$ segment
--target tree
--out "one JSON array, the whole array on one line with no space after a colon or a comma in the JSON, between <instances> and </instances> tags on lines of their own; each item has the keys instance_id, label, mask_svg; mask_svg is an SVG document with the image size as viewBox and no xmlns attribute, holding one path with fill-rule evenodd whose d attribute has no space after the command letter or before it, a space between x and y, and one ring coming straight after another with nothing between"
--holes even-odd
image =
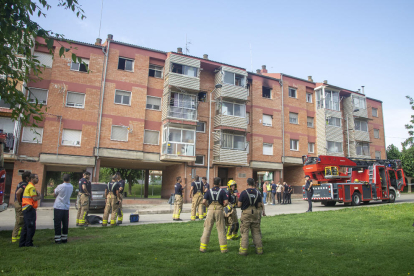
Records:
<instances>
[{"instance_id":1,"label":"tree","mask_svg":"<svg viewBox=\"0 0 414 276\"><path fill-rule=\"evenodd\" d=\"M142 170L126 169L106 168L101 168L100 171L100 181L105 182L109 182L114 174L117 172L119 172L122 178L122 179L126 180L129 185L128 186L128 193L132 195L132 186L136 183L138 183L138 179L142 179Z\"/></svg>"},{"instance_id":2,"label":"tree","mask_svg":"<svg viewBox=\"0 0 414 276\"><path fill-rule=\"evenodd\" d=\"M402 166L406 177L414 177L414 146L412 146L408 148L403 147L403 149L401 155Z\"/></svg>"},{"instance_id":3,"label":"tree","mask_svg":"<svg viewBox=\"0 0 414 276\"><path fill-rule=\"evenodd\" d=\"M413 146L414 144L414 113L411 117L410 123L405 125L405 128L408 130L409 136L402 144L404 145L402 146L409 146L407 145ZM414 101L412 97L408 96L405 97L408 99L411 106L411 108L414 112Z\"/></svg>"},{"instance_id":4,"label":"tree","mask_svg":"<svg viewBox=\"0 0 414 276\"><path fill-rule=\"evenodd\" d=\"M397 147L394 145L392 144L388 146L386 150L387 154L387 159L401 159L401 153Z\"/></svg>"},{"instance_id":5,"label":"tree","mask_svg":"<svg viewBox=\"0 0 414 276\"><path fill-rule=\"evenodd\" d=\"M62 41L68 42L63 35L55 33L50 30L46 30L35 22L31 20L31 17L46 17L44 10L48 11L51 7L46 0L0 0L0 20L0 96L2 101L6 104L10 105L12 112L12 118L16 120L20 119L23 124L35 124L43 119L42 104L37 101L30 103L27 98L22 92L23 87L29 91L26 85L30 80L41 79L42 67L40 63L32 53L35 46L35 38L39 37L44 39L46 48L52 53L55 46L55 41L59 43ZM82 21L85 17L84 12L77 0L57 0L57 6L70 10ZM59 56L65 56L63 55L71 49L61 45L59 49ZM83 62L74 54L72 54L72 61Z\"/></svg>"}]
</instances>

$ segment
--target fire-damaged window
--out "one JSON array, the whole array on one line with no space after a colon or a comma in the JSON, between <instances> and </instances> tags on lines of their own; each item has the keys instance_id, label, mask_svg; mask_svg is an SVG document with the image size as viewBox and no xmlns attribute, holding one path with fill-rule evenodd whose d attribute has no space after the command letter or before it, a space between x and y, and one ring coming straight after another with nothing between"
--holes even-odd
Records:
<instances>
[{"instance_id":1,"label":"fire-damaged window","mask_svg":"<svg viewBox=\"0 0 414 276\"><path fill-rule=\"evenodd\" d=\"M174 73L181 74L193 77L197 77L198 68L189 66L173 63L172 64L172 72Z\"/></svg>"},{"instance_id":2,"label":"fire-damaged window","mask_svg":"<svg viewBox=\"0 0 414 276\"><path fill-rule=\"evenodd\" d=\"M204 165L204 156L202 155L198 155L196 156L195 165Z\"/></svg>"},{"instance_id":3,"label":"fire-damaged window","mask_svg":"<svg viewBox=\"0 0 414 276\"><path fill-rule=\"evenodd\" d=\"M207 92L204 92L202 91L198 93L198 101L202 102L206 102L207 100Z\"/></svg>"},{"instance_id":4,"label":"fire-damaged window","mask_svg":"<svg viewBox=\"0 0 414 276\"><path fill-rule=\"evenodd\" d=\"M119 57L118 68L120 70L131 71L132 73L133 69L134 61L133 59L129 59L121 57Z\"/></svg>"},{"instance_id":5,"label":"fire-damaged window","mask_svg":"<svg viewBox=\"0 0 414 276\"><path fill-rule=\"evenodd\" d=\"M149 76L158 78L162 78L163 67L161 66L154 65L150 64L149 67Z\"/></svg>"},{"instance_id":6,"label":"fire-damaged window","mask_svg":"<svg viewBox=\"0 0 414 276\"><path fill-rule=\"evenodd\" d=\"M271 99L271 89L267 87L264 87L263 85L262 90L262 97L265 98Z\"/></svg>"},{"instance_id":7,"label":"fire-damaged window","mask_svg":"<svg viewBox=\"0 0 414 276\"><path fill-rule=\"evenodd\" d=\"M369 148L369 143L363 142L357 142L356 147L356 154L359 155L363 155L367 156L370 155Z\"/></svg>"}]
</instances>

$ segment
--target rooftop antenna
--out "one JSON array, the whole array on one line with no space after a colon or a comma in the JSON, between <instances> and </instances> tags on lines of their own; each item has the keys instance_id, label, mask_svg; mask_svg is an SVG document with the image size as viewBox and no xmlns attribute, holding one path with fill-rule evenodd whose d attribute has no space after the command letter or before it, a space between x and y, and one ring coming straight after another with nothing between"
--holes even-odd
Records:
<instances>
[{"instance_id":1,"label":"rooftop antenna","mask_svg":"<svg viewBox=\"0 0 414 276\"><path fill-rule=\"evenodd\" d=\"M189 47L190 44L193 44L191 42L187 40L187 33L186 36L186 55L190 52Z\"/></svg>"},{"instance_id":2,"label":"rooftop antenna","mask_svg":"<svg viewBox=\"0 0 414 276\"><path fill-rule=\"evenodd\" d=\"M100 38L100 34L101 28L102 18L103 4L103 0L102 0L101 13L100 22L99 31L98 38Z\"/></svg>"}]
</instances>

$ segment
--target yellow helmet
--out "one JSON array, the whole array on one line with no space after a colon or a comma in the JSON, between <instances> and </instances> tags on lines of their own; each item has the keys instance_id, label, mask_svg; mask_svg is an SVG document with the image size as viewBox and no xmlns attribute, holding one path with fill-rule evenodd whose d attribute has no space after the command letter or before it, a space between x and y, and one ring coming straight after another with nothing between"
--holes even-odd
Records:
<instances>
[{"instance_id":1,"label":"yellow helmet","mask_svg":"<svg viewBox=\"0 0 414 276\"><path fill-rule=\"evenodd\" d=\"M237 188L237 183L233 180L229 180L227 184L228 188L230 189L232 185L235 185Z\"/></svg>"}]
</instances>

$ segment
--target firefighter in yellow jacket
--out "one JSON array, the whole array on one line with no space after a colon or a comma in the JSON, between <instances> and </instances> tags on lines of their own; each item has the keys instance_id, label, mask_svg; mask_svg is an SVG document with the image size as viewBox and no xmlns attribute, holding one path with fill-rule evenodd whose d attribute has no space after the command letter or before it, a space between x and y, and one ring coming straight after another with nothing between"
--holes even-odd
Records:
<instances>
[{"instance_id":1,"label":"firefighter in yellow jacket","mask_svg":"<svg viewBox=\"0 0 414 276\"><path fill-rule=\"evenodd\" d=\"M191 221L195 221L197 216L199 219L203 219L203 209L201 203L202 203L203 195L203 183L199 181L199 176L197 175L196 174L194 182L192 182L191 187L190 193L190 197L192 197L191 219Z\"/></svg>"},{"instance_id":2,"label":"firefighter in yellow jacket","mask_svg":"<svg viewBox=\"0 0 414 276\"><path fill-rule=\"evenodd\" d=\"M107 188L105 189L106 203L103 219L102 226L107 226L108 222L109 213L112 209L110 224L112 226L116 226L116 221L118 209L120 203L119 192L119 185L116 180L117 180L117 176L115 174L112 178L112 182L107 183Z\"/></svg>"},{"instance_id":3,"label":"firefighter in yellow jacket","mask_svg":"<svg viewBox=\"0 0 414 276\"><path fill-rule=\"evenodd\" d=\"M227 232L226 236L227 240L233 239L237 239L239 238L238 233L239 226L237 212L236 208L237 204L237 184L234 180L230 180L227 185L228 187L227 195L229 203L224 209L225 213L226 220Z\"/></svg>"},{"instance_id":4,"label":"firefighter in yellow jacket","mask_svg":"<svg viewBox=\"0 0 414 276\"><path fill-rule=\"evenodd\" d=\"M25 171L22 175L22 182L19 183L16 189L15 196L15 200L14 204L15 210L15 226L12 233L12 242L14 243L19 241L21 232L24 225L24 218L22 210L22 205L23 193L30 180L30 178L31 172L27 171Z\"/></svg>"}]
</instances>

